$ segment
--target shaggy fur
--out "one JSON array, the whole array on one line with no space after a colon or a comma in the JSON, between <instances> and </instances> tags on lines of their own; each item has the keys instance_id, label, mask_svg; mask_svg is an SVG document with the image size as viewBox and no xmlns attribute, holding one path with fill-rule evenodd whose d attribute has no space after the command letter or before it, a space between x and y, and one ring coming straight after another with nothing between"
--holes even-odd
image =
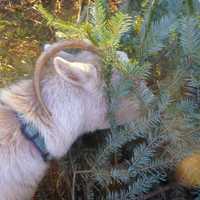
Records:
<instances>
[{"instance_id":1,"label":"shaggy fur","mask_svg":"<svg viewBox=\"0 0 200 200\"><path fill-rule=\"evenodd\" d=\"M32 80L27 80L21 81L1 91L0 96L0 174L0 200L30 200L49 165L43 161L43 160L38 152L32 144L24 138L20 131L20 125L15 113L21 113L27 121L31 121L38 129L44 138L47 148L51 155L58 159L66 153L74 141L81 135L86 132L90 132L95 130L109 127L106 117L107 106L105 96L103 90L104 84L98 73L99 62L97 57L88 52L83 52L75 56L61 52L53 61L52 71L45 76L42 82L42 95L45 102L52 115L52 122L51 126L46 125L44 117L42 115L35 97ZM129 107L127 107L127 100L121 102L128 110L123 109L117 114L117 118L121 118L126 121L127 116L130 121L130 115L135 111L134 118L137 114L137 103L131 104L132 108L131 112ZM65 60L60 57L61 55Z\"/></svg>"}]
</instances>

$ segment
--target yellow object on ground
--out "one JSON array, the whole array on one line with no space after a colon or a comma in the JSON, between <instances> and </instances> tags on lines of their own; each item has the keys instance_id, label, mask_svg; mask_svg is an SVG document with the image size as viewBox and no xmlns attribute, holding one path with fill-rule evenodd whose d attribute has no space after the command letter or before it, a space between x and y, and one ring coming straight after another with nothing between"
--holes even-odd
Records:
<instances>
[{"instance_id":1,"label":"yellow object on ground","mask_svg":"<svg viewBox=\"0 0 200 200\"><path fill-rule=\"evenodd\" d=\"M176 177L178 181L178 182L187 187L195 187L200 185L200 154L195 153L183 159L177 166L176 173Z\"/></svg>"}]
</instances>

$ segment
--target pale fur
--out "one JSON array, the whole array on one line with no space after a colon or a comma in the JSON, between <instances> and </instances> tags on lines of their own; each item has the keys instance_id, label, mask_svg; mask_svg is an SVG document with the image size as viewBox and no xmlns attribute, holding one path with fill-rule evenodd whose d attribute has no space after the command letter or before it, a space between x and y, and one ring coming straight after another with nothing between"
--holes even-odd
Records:
<instances>
[{"instance_id":1,"label":"pale fur","mask_svg":"<svg viewBox=\"0 0 200 200\"><path fill-rule=\"evenodd\" d=\"M42 96L52 115L52 123L50 127L45 124L45 120L42 116L35 97L32 80L27 80L21 81L5 89L0 92L0 106L0 194L0 200L28 200L32 197L48 166L43 160L38 152L32 144L23 137L20 131L20 123L15 113L21 113L27 121L31 121L38 129L44 138L48 151L57 159L63 156L68 150L74 141L82 134L88 132L109 127L106 117L107 107L104 91L103 90L104 84L99 75L94 77L88 84L86 88L79 87L75 86L64 79L54 71L46 75L42 82ZM70 61L87 63L97 67L100 63L97 57L88 52L83 52L74 56L63 52L59 55ZM128 105L132 105L132 114L135 112L133 119L137 114L138 104L127 103L127 99L121 103L124 109ZM127 115L127 111L131 111L129 106L129 110L122 109L117 115L118 118L122 117L126 121ZM133 117L128 116L129 120Z\"/></svg>"}]
</instances>

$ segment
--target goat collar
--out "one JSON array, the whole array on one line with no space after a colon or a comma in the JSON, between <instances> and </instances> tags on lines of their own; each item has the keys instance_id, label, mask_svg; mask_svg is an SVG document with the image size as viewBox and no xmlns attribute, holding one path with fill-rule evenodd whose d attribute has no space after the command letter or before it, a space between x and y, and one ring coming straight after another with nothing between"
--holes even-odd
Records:
<instances>
[{"instance_id":1,"label":"goat collar","mask_svg":"<svg viewBox=\"0 0 200 200\"><path fill-rule=\"evenodd\" d=\"M20 126L21 132L26 139L31 142L38 151L45 162L52 160L53 160L53 156L48 152L44 139L44 138L41 134L39 130L35 127L33 123L29 122L26 121L22 115L18 114L17 113L17 117L18 117L20 122Z\"/></svg>"}]
</instances>

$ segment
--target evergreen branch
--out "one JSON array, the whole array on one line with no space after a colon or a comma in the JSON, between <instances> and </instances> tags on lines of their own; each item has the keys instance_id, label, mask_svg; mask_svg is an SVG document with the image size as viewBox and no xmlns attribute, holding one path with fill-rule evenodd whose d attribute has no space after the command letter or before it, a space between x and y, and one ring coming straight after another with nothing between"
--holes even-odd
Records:
<instances>
[{"instance_id":1,"label":"evergreen branch","mask_svg":"<svg viewBox=\"0 0 200 200\"><path fill-rule=\"evenodd\" d=\"M87 31L90 29L89 24L77 24L65 21L55 17L51 14L44 8L43 9L42 5L39 5L34 8L36 8L38 12L40 12L43 17L44 17L47 22L48 25L54 27L55 29L60 31L64 33L65 37L70 38L87 38Z\"/></svg>"},{"instance_id":2,"label":"evergreen branch","mask_svg":"<svg viewBox=\"0 0 200 200\"><path fill-rule=\"evenodd\" d=\"M164 141L165 143L167 139L162 136L155 136L155 138L149 141L148 140L149 144L141 144L137 146L134 150L134 156L129 167L129 171L130 175L134 177L140 174L143 174L145 171L146 168L146 173L151 171L151 172L155 171L155 169L155 168L160 169L160 171L163 171L166 166L161 168L162 165L163 167L163 160L161 160L157 159L156 161L152 161L153 157L154 157L158 147L162 145ZM157 173L158 171L159 170L156 170Z\"/></svg>"},{"instance_id":3,"label":"evergreen branch","mask_svg":"<svg viewBox=\"0 0 200 200\"><path fill-rule=\"evenodd\" d=\"M127 200L129 199L136 200L138 195L140 195L149 192L153 185L157 185L162 179L163 182L163 178L161 173L160 175L159 171L157 175L153 174L150 176L146 175L146 174L141 178L137 179L130 187L129 185L128 191L126 193Z\"/></svg>"},{"instance_id":4,"label":"evergreen branch","mask_svg":"<svg viewBox=\"0 0 200 200\"><path fill-rule=\"evenodd\" d=\"M129 179L130 177L128 173L127 169L119 169L115 168L109 169L102 169L98 168L98 169L93 170L93 174L95 175L95 180L100 184L105 187L108 185L113 183L113 182L121 184L125 184Z\"/></svg>"},{"instance_id":5,"label":"evergreen branch","mask_svg":"<svg viewBox=\"0 0 200 200\"><path fill-rule=\"evenodd\" d=\"M141 65L137 62L133 62L135 63L127 63L127 64L125 63L123 67L123 71L126 73L124 74L134 78L135 79L145 79L149 77L150 73L150 63L147 62Z\"/></svg>"},{"instance_id":6,"label":"evergreen branch","mask_svg":"<svg viewBox=\"0 0 200 200\"><path fill-rule=\"evenodd\" d=\"M185 56L186 56L192 59L188 66L190 66L192 61L197 61L195 62L200 63L199 59L199 55L198 53L200 50L200 34L198 26L199 22L195 19L197 18L189 17L184 17L181 21L181 27L180 31L181 37L180 36L181 43Z\"/></svg>"},{"instance_id":7,"label":"evergreen branch","mask_svg":"<svg viewBox=\"0 0 200 200\"><path fill-rule=\"evenodd\" d=\"M117 47L120 41L120 40L124 33L128 32L132 24L132 22L131 18L127 15L124 14L120 12L117 12L116 14L109 19L107 24L107 28L110 34L110 45L115 46Z\"/></svg>"},{"instance_id":8,"label":"evergreen branch","mask_svg":"<svg viewBox=\"0 0 200 200\"><path fill-rule=\"evenodd\" d=\"M107 16L105 2L104 0L99 0L95 1L95 12L94 14L96 15L92 16L93 18L93 22L96 28L99 29L104 26L107 18Z\"/></svg>"},{"instance_id":9,"label":"evergreen branch","mask_svg":"<svg viewBox=\"0 0 200 200\"><path fill-rule=\"evenodd\" d=\"M192 15L194 13L193 0L186 0L186 2L188 9L189 14Z\"/></svg>"},{"instance_id":10,"label":"evergreen branch","mask_svg":"<svg viewBox=\"0 0 200 200\"><path fill-rule=\"evenodd\" d=\"M152 23L153 21L153 17L155 13L155 10L159 0L151 0L150 4L147 11L145 15L145 20L144 29L141 39L141 41L142 47L145 42L147 36L151 28Z\"/></svg>"}]
</instances>

